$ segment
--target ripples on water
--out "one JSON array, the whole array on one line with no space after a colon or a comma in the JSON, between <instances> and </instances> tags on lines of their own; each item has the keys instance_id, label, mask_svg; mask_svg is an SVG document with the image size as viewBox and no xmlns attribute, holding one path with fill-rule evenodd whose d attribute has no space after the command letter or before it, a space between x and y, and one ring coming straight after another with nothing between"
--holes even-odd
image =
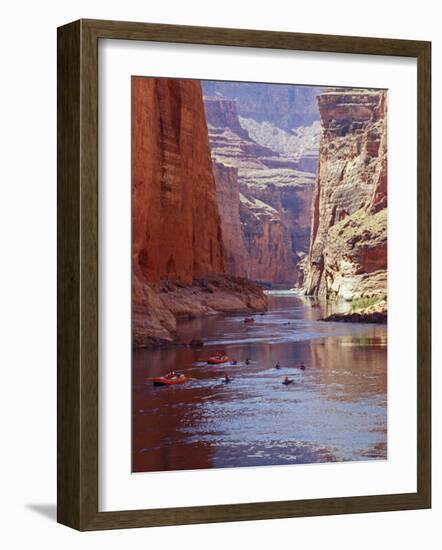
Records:
<instances>
[{"instance_id":1,"label":"ripples on water","mask_svg":"<svg viewBox=\"0 0 442 550\"><path fill-rule=\"evenodd\" d=\"M269 295L269 311L264 315L255 315L255 325L243 324L244 315L214 316L180 322L179 337L184 342L201 338L205 344L201 349L181 348L133 351L133 471L149 471L350 461L387 458L387 328L381 325L318 322L324 315L349 306L345 304L322 304L284 292ZM194 379L180 386L154 388L150 378L164 374L176 369ZM239 362L236 366L228 365L208 366L205 360L218 349ZM281 381L287 374L295 383L285 387ZM228 385L221 382L225 373L233 379ZM301 363L308 367L303 371L294 367ZM277 362L282 366L280 370L274 369Z\"/></svg>"}]
</instances>

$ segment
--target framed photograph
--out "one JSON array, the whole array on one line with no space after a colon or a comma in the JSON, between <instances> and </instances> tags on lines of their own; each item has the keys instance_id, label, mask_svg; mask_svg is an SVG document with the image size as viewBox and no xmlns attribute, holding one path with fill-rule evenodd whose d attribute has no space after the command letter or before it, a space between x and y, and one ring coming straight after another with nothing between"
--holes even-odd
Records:
<instances>
[{"instance_id":1,"label":"framed photograph","mask_svg":"<svg viewBox=\"0 0 442 550\"><path fill-rule=\"evenodd\" d=\"M431 507L430 338L430 88L431 48L429 42L90 20L80 20L58 28L58 522L80 530L91 530L427 508Z\"/></svg>"}]
</instances>

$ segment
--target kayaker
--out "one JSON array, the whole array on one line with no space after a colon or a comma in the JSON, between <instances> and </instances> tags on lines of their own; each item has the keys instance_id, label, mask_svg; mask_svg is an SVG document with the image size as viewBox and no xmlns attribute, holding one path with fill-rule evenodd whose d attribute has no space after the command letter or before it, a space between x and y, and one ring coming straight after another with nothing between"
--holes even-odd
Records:
<instances>
[{"instance_id":1,"label":"kayaker","mask_svg":"<svg viewBox=\"0 0 442 550\"><path fill-rule=\"evenodd\" d=\"M281 367L279 362L277 362L275 366L276 367L274 368L279 370Z\"/></svg>"},{"instance_id":2,"label":"kayaker","mask_svg":"<svg viewBox=\"0 0 442 550\"><path fill-rule=\"evenodd\" d=\"M284 386L285 385L288 385L294 382L293 381L293 380L288 378L288 376L286 376L283 381Z\"/></svg>"},{"instance_id":3,"label":"kayaker","mask_svg":"<svg viewBox=\"0 0 442 550\"><path fill-rule=\"evenodd\" d=\"M225 375L224 379L223 380L224 383L230 383L231 379L228 375Z\"/></svg>"},{"instance_id":4,"label":"kayaker","mask_svg":"<svg viewBox=\"0 0 442 550\"><path fill-rule=\"evenodd\" d=\"M245 363L247 365L251 364L250 363L250 359L248 358L246 358Z\"/></svg>"}]
</instances>

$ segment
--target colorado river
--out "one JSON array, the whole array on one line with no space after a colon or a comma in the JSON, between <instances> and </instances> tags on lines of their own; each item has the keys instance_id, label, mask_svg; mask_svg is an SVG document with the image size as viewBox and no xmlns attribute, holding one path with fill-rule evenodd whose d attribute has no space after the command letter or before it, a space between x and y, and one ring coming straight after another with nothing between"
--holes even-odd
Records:
<instances>
[{"instance_id":1,"label":"colorado river","mask_svg":"<svg viewBox=\"0 0 442 550\"><path fill-rule=\"evenodd\" d=\"M202 339L205 345L198 349L186 347L138 350L133 353L133 472L209 468L316 463L321 462L387 459L387 326L381 325L321 322L320 318L342 305L323 304L291 293L269 293L269 310L265 315L254 314L255 324L244 324L244 315L224 315L181 321L178 328L180 340ZM152 378L173 370L181 372L192 379L181 385L164 387L153 387ZM216 351L222 351L238 364L208 365L205 361ZM286 375L295 381L287 387L281 383ZM223 384L222 379L226 373L233 379L229 384ZM305 365L305 371L295 367L301 363Z\"/></svg>"}]
</instances>

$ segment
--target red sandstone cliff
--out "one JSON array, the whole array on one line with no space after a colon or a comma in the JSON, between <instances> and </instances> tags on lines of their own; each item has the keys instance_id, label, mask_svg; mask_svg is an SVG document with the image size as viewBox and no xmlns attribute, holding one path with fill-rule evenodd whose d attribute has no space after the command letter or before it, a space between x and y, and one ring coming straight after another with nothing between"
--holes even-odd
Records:
<instances>
[{"instance_id":1,"label":"red sandstone cliff","mask_svg":"<svg viewBox=\"0 0 442 550\"><path fill-rule=\"evenodd\" d=\"M294 252L291 247L291 238L290 233L279 211L268 204L256 198L241 195L240 209L245 247L247 254L247 276L254 280L266 282L280 283L290 285L295 280L296 264Z\"/></svg>"},{"instance_id":2,"label":"red sandstone cliff","mask_svg":"<svg viewBox=\"0 0 442 550\"><path fill-rule=\"evenodd\" d=\"M185 80L133 77L132 82L132 250L133 276L133 341L136 346L150 345L174 340L177 317L210 313L217 311L237 311L266 308L265 297L260 289L244 281L236 281L224 275L224 251L219 213L200 83L196 81Z\"/></svg>"},{"instance_id":3,"label":"red sandstone cliff","mask_svg":"<svg viewBox=\"0 0 442 550\"><path fill-rule=\"evenodd\" d=\"M327 92L318 97L322 126L318 173L313 197L311 239L308 257L303 261L304 277L302 289L307 294L350 299L375 296L385 297L387 293L387 104L386 92L363 90L359 91L340 89Z\"/></svg>"},{"instance_id":4,"label":"red sandstone cliff","mask_svg":"<svg viewBox=\"0 0 442 550\"><path fill-rule=\"evenodd\" d=\"M133 261L149 282L157 282L163 279L178 279L189 284L195 278L211 272L220 272L224 270L222 241L214 180L200 85L197 81L147 78L135 77L132 84L132 105L134 113L132 131L133 157L132 161L133 179L132 207L133 225Z\"/></svg>"}]
</instances>

